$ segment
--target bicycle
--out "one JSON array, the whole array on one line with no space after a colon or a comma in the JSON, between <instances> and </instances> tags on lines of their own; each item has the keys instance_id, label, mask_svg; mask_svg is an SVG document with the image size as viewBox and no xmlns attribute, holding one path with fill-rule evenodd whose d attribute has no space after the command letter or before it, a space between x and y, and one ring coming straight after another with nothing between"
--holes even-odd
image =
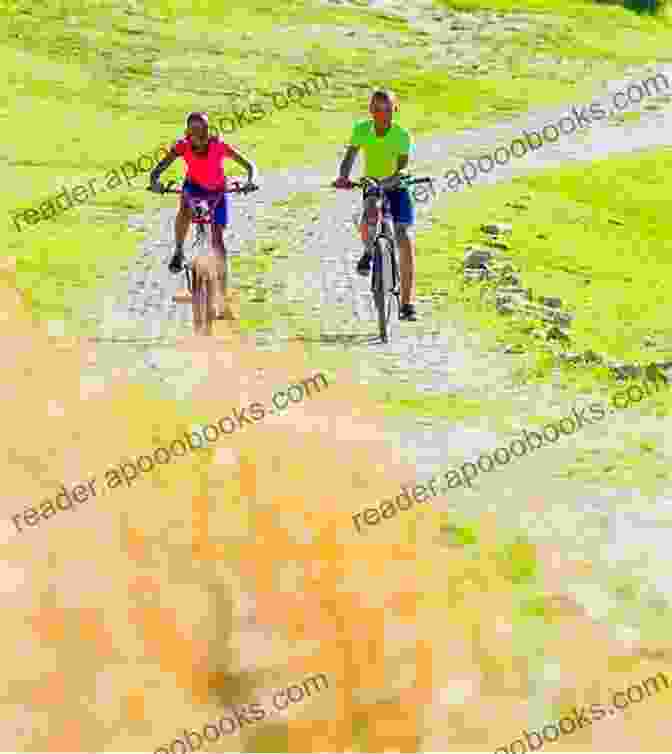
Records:
<instances>
[{"instance_id":1,"label":"bicycle","mask_svg":"<svg viewBox=\"0 0 672 754\"><path fill-rule=\"evenodd\" d=\"M396 298L398 316L400 311L397 247L388 197L378 179L364 177L358 181L350 181L350 187L363 189L363 202L366 209L366 218L369 228L367 247L373 258L371 289L377 313L381 341L386 344L389 339L389 325L393 302ZM409 188L414 185L429 184L431 193L435 195L432 177L414 178L405 174L397 180L395 187L402 188ZM414 190L414 198L419 199L417 194Z\"/></svg>"},{"instance_id":2,"label":"bicycle","mask_svg":"<svg viewBox=\"0 0 672 754\"><path fill-rule=\"evenodd\" d=\"M194 198L187 195L186 200L192 214L192 222L196 225L195 237L191 247L192 255L191 259L185 259L183 266L187 284L188 296L177 294L173 297L173 301L184 303L191 301L194 321L194 334L211 335L214 320L221 318L217 312L216 301L218 297L218 283L222 277L228 278L226 267L221 275L221 261L217 258L211 242L205 253L196 253L198 249L207 248L206 242L208 237L207 226L211 227L210 239L212 242L212 229L216 207L226 193L247 193L258 190L258 186L246 189L239 181L231 181L232 188L216 192L205 198ZM174 189L175 181L170 181L161 192L183 195L182 189Z\"/></svg>"}]
</instances>

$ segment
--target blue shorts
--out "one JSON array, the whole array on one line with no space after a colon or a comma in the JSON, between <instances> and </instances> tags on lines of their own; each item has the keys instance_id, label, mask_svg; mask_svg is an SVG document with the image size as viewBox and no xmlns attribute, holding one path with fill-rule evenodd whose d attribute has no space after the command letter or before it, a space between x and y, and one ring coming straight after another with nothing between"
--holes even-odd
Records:
<instances>
[{"instance_id":1,"label":"blue shorts","mask_svg":"<svg viewBox=\"0 0 672 754\"><path fill-rule=\"evenodd\" d=\"M395 224L402 224L408 226L414 225L415 216L413 203L408 189L404 188L398 188L385 192L390 204L390 211ZM364 218L364 213L361 217Z\"/></svg>"},{"instance_id":2,"label":"blue shorts","mask_svg":"<svg viewBox=\"0 0 672 754\"><path fill-rule=\"evenodd\" d=\"M216 207L214 215L214 224L224 227L228 227L229 213L229 194L224 194ZM213 192L200 186L190 181L185 180L182 187L183 192L194 198L203 199L212 196Z\"/></svg>"}]
</instances>

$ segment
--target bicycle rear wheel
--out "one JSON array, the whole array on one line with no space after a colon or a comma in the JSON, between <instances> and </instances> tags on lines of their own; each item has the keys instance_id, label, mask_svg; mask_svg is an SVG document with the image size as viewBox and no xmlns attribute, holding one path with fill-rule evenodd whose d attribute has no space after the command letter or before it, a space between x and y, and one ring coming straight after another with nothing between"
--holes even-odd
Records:
<instances>
[{"instance_id":1,"label":"bicycle rear wheel","mask_svg":"<svg viewBox=\"0 0 672 754\"><path fill-rule=\"evenodd\" d=\"M377 313L381 341L385 343L389 341L389 323L391 315L393 301L395 297L394 292L393 248L389 239L382 236L375 240L373 258L372 291L375 306Z\"/></svg>"}]
</instances>

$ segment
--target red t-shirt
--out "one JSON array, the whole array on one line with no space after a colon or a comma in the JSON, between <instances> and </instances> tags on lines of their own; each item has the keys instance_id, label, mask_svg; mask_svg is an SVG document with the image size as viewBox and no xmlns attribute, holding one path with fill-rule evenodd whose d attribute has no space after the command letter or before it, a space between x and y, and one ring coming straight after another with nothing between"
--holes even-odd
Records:
<instances>
[{"instance_id":1,"label":"red t-shirt","mask_svg":"<svg viewBox=\"0 0 672 754\"><path fill-rule=\"evenodd\" d=\"M230 145L224 142L218 137L210 137L207 155L199 155L193 152L190 137L178 140L173 147L174 151L184 159L187 165L187 174L186 179L195 183L204 188L212 190L222 189L226 187L226 177L223 170L222 163L223 159L232 157L232 151Z\"/></svg>"}]
</instances>

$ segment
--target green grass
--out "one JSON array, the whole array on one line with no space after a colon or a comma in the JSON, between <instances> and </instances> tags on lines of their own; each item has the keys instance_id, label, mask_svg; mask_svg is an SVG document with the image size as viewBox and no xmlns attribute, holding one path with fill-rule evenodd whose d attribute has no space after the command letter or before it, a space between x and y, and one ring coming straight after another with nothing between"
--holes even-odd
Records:
<instances>
[{"instance_id":1,"label":"green grass","mask_svg":"<svg viewBox=\"0 0 672 754\"><path fill-rule=\"evenodd\" d=\"M213 115L227 115L235 103L245 104L318 71L330 75L329 89L236 132L230 140L257 162L262 172L276 168L322 162L331 156L335 168L354 119L365 114L367 92L374 83L398 87L403 99L403 123L417 135L471 126L538 105L559 103L589 90L591 77L577 71L543 79L529 64L528 56L561 50L620 64L668 54L664 25L612 8L601 8L610 33L594 28L591 15L577 40L578 15L566 29L541 34L527 30L504 42L493 40L488 59L507 68L458 76L444 66L426 67L432 39L400 19L349 7L317 7L300 2L276 4L262 0L195 6L185 2L69 2L67 11L60 2L0 2L0 77L4 90L0 119L12 138L3 151L5 181L13 190L3 193L0 210L34 207L68 187L102 179L121 164L171 142L181 134L185 112L207 108ZM114 281L120 265L134 255L139 235L126 229L127 216L169 202L144 193L145 175L127 186L99 195L87 204L18 232L8 217L7 255L17 257L22 284L32 287L35 316L69 320L74 330L80 306ZM344 44L343 27L351 28L361 40L358 46ZM182 168L173 167L166 177L178 177ZM428 54L409 54L408 44Z\"/></svg>"},{"instance_id":2,"label":"green grass","mask_svg":"<svg viewBox=\"0 0 672 754\"><path fill-rule=\"evenodd\" d=\"M615 361L646 363L669 360L672 353L669 298L665 288L672 272L672 245L667 232L667 185L672 164L672 149L660 148L591 163L535 173L504 184L480 187L447 196L450 212L434 206L435 221L429 231L417 234L422 263L417 270L419 295L442 289L450 303L438 308L489 336L491 347L501 349L504 344L521 344L526 354L509 357L514 376L521 383L547 383L552 378L556 388L565 392L566 400L598 394L603 401L624 388L604 366L590 368L559 363L548 342L531 337L539 322L520 316L497 315L492 300L481 300L482 283L464 283L457 269L467 244L485 240L478 227L485 222L511 222L513 229L508 251L494 251L508 256L521 272L522 288L531 288L534 297L555 295L563 300L563 309L576 315L570 330L571 342L562 349L579 353L590 349ZM636 435L619 434L612 447L587 447L554 473L568 479L609 486L635 486L657 495L668 479L668 461L660 432L650 423ZM501 423L510 417L514 425L534 428L563 417L566 411L522 411L519 416L504 407L481 404L483 418L491 415ZM672 391L663 390L627 408L632 420L662 419L672 412ZM443 415L439 403L449 403L446 398L423 405L423 414Z\"/></svg>"},{"instance_id":3,"label":"green grass","mask_svg":"<svg viewBox=\"0 0 672 754\"><path fill-rule=\"evenodd\" d=\"M470 11L488 9L508 13L551 13L563 16L584 19L593 18L603 20L613 18L621 18L625 12L638 17L628 6L628 1L621 4L614 2L606 3L589 0L582 2L575 0L568 2L561 0L522 0L518 3L514 0L440 0L441 4L447 7ZM653 0L653 5L658 7L659 11L663 10L665 3ZM645 15L641 20L653 20ZM644 7L649 6L645 0Z\"/></svg>"},{"instance_id":4,"label":"green grass","mask_svg":"<svg viewBox=\"0 0 672 754\"><path fill-rule=\"evenodd\" d=\"M481 284L464 284L456 269L469 242L484 242L478 228L482 222L512 222L513 232L506 253L522 272L523 288L531 288L534 296L559 296L564 309L576 314L571 329L571 350L581 352L589 348L617 360L649 362L663 357L643 341L652 335L660 347L672 351L672 329L669 324L669 303L666 288L672 269L672 245L667 232L667 184L672 161L672 150L663 148L591 163L590 171L583 165L541 172L503 184L488 186L449 195L450 214L437 207L433 212L442 216L427 233L419 234L418 242L424 257L418 272L419 294L446 288L449 298L462 300L470 313L485 328L496 330L500 342L520 342L534 350L529 321L497 315L492 304L481 304Z\"/></svg>"},{"instance_id":5,"label":"green grass","mask_svg":"<svg viewBox=\"0 0 672 754\"><path fill-rule=\"evenodd\" d=\"M494 430L496 426L503 431L509 426L508 422L518 415L518 408L514 401L501 396L496 398L490 397L485 393L480 393L469 396L445 393L429 395L414 391L411 386L390 382L377 381L369 386L369 394L376 404L377 411L391 418L410 416L419 417L431 417L455 423L468 423L479 420L486 414L489 418L489 427Z\"/></svg>"},{"instance_id":6,"label":"green grass","mask_svg":"<svg viewBox=\"0 0 672 754\"><path fill-rule=\"evenodd\" d=\"M661 11L658 15L640 14L619 5L593 2L565 2L561 0L523 0L519 3L512 0L439 0L444 7L471 12L485 10L516 14L526 14L557 19L561 24L552 31L546 30L529 35L518 35L512 40L501 43L504 49L509 48L513 44L522 53L533 47L537 54L551 54L568 60L577 59L647 63L654 59L659 61L669 59L669 47L665 49L671 23L669 13Z\"/></svg>"}]
</instances>

